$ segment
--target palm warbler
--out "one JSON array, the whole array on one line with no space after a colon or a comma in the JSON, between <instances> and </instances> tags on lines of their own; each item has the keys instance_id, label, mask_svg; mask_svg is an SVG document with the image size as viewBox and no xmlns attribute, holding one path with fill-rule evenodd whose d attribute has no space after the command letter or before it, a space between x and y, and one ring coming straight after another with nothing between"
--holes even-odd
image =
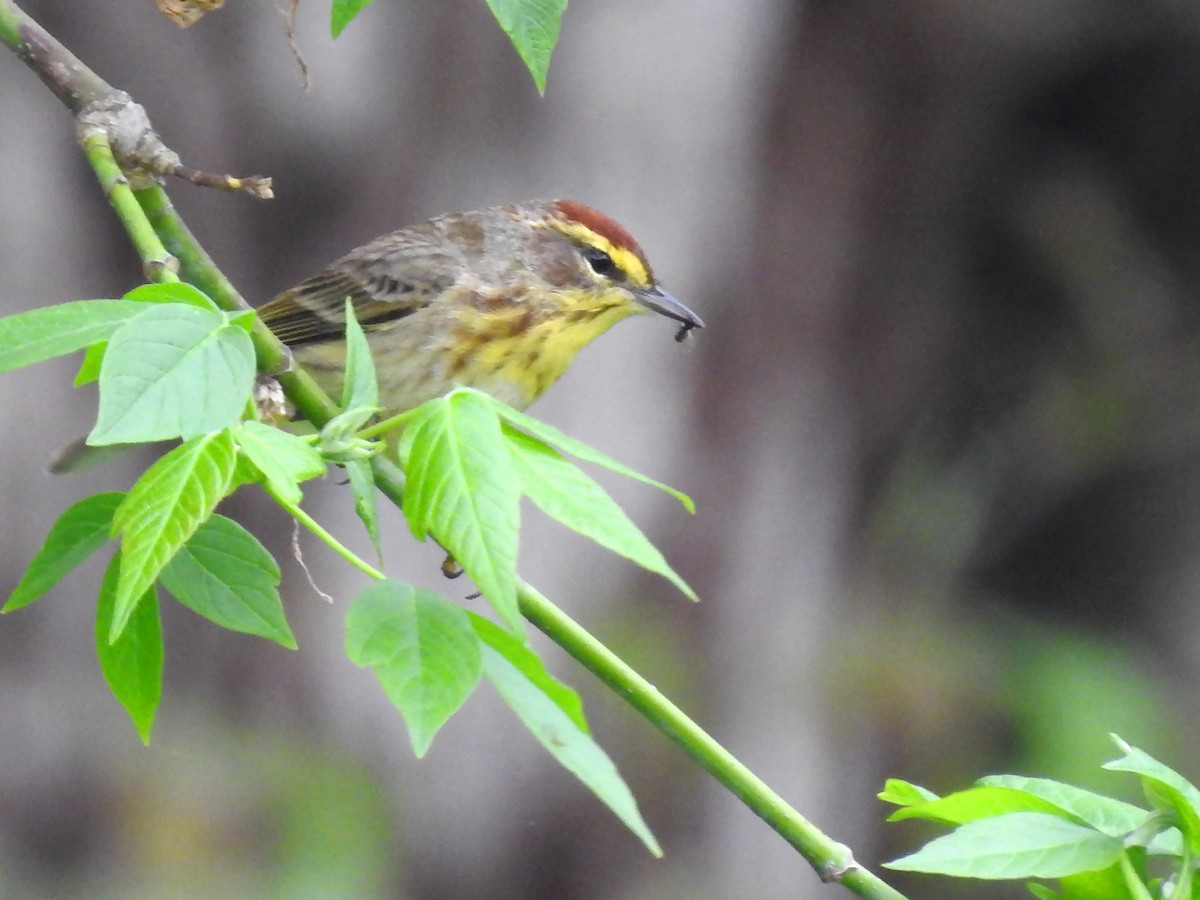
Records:
<instances>
[{"instance_id":1,"label":"palm warbler","mask_svg":"<svg viewBox=\"0 0 1200 900\"><path fill-rule=\"evenodd\" d=\"M681 322L677 340L704 324L698 316L659 287L645 256L635 239L615 221L578 202L558 200L529 202L448 215L382 236L342 257L319 274L276 296L257 311L261 319L287 346L327 393L340 398L345 364L345 300L349 297L372 350L385 416L403 412L460 385L478 388L519 409L529 405L563 374L579 350L626 316L651 310ZM88 447L81 439L56 454L49 467L52 472L71 471L97 463L121 449Z\"/></svg>"},{"instance_id":2,"label":"palm warbler","mask_svg":"<svg viewBox=\"0 0 1200 900\"><path fill-rule=\"evenodd\" d=\"M371 345L385 415L403 412L460 385L478 388L519 409L529 405L563 374L579 350L623 318L651 310L681 322L677 340L704 324L698 316L659 287L642 250L627 231L611 219L582 204L567 200L528 202L447 215L378 238L344 256L317 275L275 297L258 310L260 318L294 353L295 357L330 395L340 397L345 363L345 302L348 297Z\"/></svg>"}]
</instances>

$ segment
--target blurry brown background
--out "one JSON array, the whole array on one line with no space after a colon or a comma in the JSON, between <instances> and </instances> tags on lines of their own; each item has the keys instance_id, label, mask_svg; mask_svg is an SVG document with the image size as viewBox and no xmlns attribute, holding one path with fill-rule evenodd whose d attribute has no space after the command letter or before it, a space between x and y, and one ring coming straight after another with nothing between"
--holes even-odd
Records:
<instances>
[{"instance_id":1,"label":"blurry brown background","mask_svg":"<svg viewBox=\"0 0 1200 900\"><path fill-rule=\"evenodd\" d=\"M770 784L871 866L910 850L932 833L912 823L889 825L874 793L893 775L946 792L994 770L1064 778L1131 798L1128 779L1099 772L1112 730L1199 778L1200 394L1200 5L1186 1L1006 0L572 2L542 100L480 0L380 0L331 43L326 0L301 3L298 37L313 74L306 94L270 3L236 2L182 33L141 0L88 4L26 0L25 7L109 80L145 104L164 139L200 168L274 175L279 199L267 204L174 184L170 191L196 233L247 296L262 300L374 235L437 213L529 197L572 196L611 213L641 238L665 284L704 316L709 327L681 349L663 321L626 322L588 350L535 413L693 495L700 510L693 520L647 489L603 479L705 599L692 607L666 584L528 514L521 570L685 707ZM288 555L289 525L266 501L241 496L226 505L279 552L300 653L223 632L166 603L168 683L153 745L145 750L96 672L90 624L99 559L34 607L0 620L0 895L7 897L362 897L592 900L849 896L820 882L781 840L555 648L544 647L553 670L582 691L595 732L631 784L668 855L657 862L483 690L438 737L427 759L413 761L402 722L370 678L341 655L341 611L362 579L310 540L301 540L333 607L317 597ZM7 312L74 298L118 295L139 282L138 266L73 143L69 117L14 56L0 56L0 308ZM49 451L88 428L95 396L70 389L71 362L6 375L2 378L0 581L9 591L60 509L89 490L127 487L142 459L69 480L41 475ZM387 571L461 597L392 514L386 522ZM306 504L366 553L346 490L329 479L311 490ZM1017 886L891 877L910 897L1025 897Z\"/></svg>"}]
</instances>

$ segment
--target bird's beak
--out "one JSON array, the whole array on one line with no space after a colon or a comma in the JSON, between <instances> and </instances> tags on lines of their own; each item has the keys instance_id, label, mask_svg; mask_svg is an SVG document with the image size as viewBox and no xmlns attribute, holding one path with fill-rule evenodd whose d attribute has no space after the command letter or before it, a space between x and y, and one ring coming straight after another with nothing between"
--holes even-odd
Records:
<instances>
[{"instance_id":1,"label":"bird's beak","mask_svg":"<svg viewBox=\"0 0 1200 900\"><path fill-rule=\"evenodd\" d=\"M642 290L635 291L634 295L637 301L648 309L683 323L685 330L704 327L704 323L697 314L692 311L677 299L657 286L652 286Z\"/></svg>"}]
</instances>

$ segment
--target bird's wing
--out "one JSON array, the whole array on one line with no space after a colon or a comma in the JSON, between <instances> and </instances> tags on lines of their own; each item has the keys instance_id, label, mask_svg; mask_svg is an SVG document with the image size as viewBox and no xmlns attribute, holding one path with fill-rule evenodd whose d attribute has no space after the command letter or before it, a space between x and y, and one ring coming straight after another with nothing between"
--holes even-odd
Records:
<instances>
[{"instance_id":1,"label":"bird's wing","mask_svg":"<svg viewBox=\"0 0 1200 900\"><path fill-rule=\"evenodd\" d=\"M357 320L367 332L408 316L429 305L453 285L454 277L449 273L462 264L410 231L382 237L336 262L324 271L275 297L258 310L259 317L281 341L292 347L343 338L345 330L345 301L350 299Z\"/></svg>"}]
</instances>

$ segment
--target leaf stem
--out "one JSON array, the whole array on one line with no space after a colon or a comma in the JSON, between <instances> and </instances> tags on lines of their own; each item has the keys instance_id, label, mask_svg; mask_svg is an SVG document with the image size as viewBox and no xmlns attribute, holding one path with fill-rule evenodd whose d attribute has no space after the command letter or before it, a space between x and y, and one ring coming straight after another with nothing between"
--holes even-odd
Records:
<instances>
[{"instance_id":1,"label":"leaf stem","mask_svg":"<svg viewBox=\"0 0 1200 900\"><path fill-rule=\"evenodd\" d=\"M375 424L360 430L355 434L358 438L366 440L377 437L403 425L417 412L415 408L402 413L395 415Z\"/></svg>"},{"instance_id":2,"label":"leaf stem","mask_svg":"<svg viewBox=\"0 0 1200 900\"><path fill-rule=\"evenodd\" d=\"M850 848L829 838L786 802L750 770L632 668L534 588L522 582L517 593L521 611L528 620L591 671L704 768L801 853L825 881L839 881L856 894L876 900L902 900L904 896L854 861Z\"/></svg>"},{"instance_id":3,"label":"leaf stem","mask_svg":"<svg viewBox=\"0 0 1200 900\"><path fill-rule=\"evenodd\" d=\"M274 500L291 515L351 565L375 580L386 580L385 574L367 563L346 547L302 509L298 505L290 503L273 492L268 491Z\"/></svg>"},{"instance_id":4,"label":"leaf stem","mask_svg":"<svg viewBox=\"0 0 1200 900\"><path fill-rule=\"evenodd\" d=\"M1135 900L1153 900L1152 896L1141 878L1135 869L1130 858L1127 850L1123 850L1119 858L1119 864L1131 897Z\"/></svg>"}]
</instances>

